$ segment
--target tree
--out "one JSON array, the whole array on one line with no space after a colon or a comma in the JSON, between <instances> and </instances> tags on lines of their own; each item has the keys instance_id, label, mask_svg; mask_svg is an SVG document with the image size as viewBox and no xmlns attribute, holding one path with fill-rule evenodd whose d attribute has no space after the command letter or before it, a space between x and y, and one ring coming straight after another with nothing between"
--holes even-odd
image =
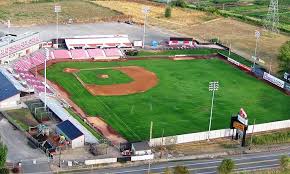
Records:
<instances>
[{"instance_id":1,"label":"tree","mask_svg":"<svg viewBox=\"0 0 290 174\"><path fill-rule=\"evenodd\" d=\"M3 168L5 166L7 155L7 151L8 151L6 146L1 142L0 143L0 168Z\"/></svg>"},{"instance_id":2,"label":"tree","mask_svg":"<svg viewBox=\"0 0 290 174\"><path fill-rule=\"evenodd\" d=\"M165 9L165 16L166 18L170 18L171 16L171 10L172 10L170 6L167 6Z\"/></svg>"},{"instance_id":3,"label":"tree","mask_svg":"<svg viewBox=\"0 0 290 174\"><path fill-rule=\"evenodd\" d=\"M183 8L187 7L186 6L186 2L183 0L175 0L177 1L172 1L172 5L175 6Z\"/></svg>"},{"instance_id":4,"label":"tree","mask_svg":"<svg viewBox=\"0 0 290 174\"><path fill-rule=\"evenodd\" d=\"M278 58L280 67L282 71L290 72L290 40L289 40L280 47Z\"/></svg>"},{"instance_id":5,"label":"tree","mask_svg":"<svg viewBox=\"0 0 290 174\"><path fill-rule=\"evenodd\" d=\"M189 169L188 171L187 167L183 166L176 166L174 169L174 174L189 174Z\"/></svg>"},{"instance_id":6,"label":"tree","mask_svg":"<svg viewBox=\"0 0 290 174\"><path fill-rule=\"evenodd\" d=\"M9 174L9 172L10 174L9 169L5 168L1 168L0 170L0 174Z\"/></svg>"},{"instance_id":7,"label":"tree","mask_svg":"<svg viewBox=\"0 0 290 174\"><path fill-rule=\"evenodd\" d=\"M280 165L283 170L284 170L288 169L290 161L290 159L287 155L283 155L282 157L281 155L280 161Z\"/></svg>"},{"instance_id":8,"label":"tree","mask_svg":"<svg viewBox=\"0 0 290 174\"><path fill-rule=\"evenodd\" d=\"M224 159L221 163L219 167L218 168L218 173L221 174L230 174L233 170L235 168L235 164L233 160L229 159Z\"/></svg>"},{"instance_id":9,"label":"tree","mask_svg":"<svg viewBox=\"0 0 290 174\"><path fill-rule=\"evenodd\" d=\"M171 170L169 169L171 168L166 168L163 173L166 174L172 174Z\"/></svg>"}]
</instances>

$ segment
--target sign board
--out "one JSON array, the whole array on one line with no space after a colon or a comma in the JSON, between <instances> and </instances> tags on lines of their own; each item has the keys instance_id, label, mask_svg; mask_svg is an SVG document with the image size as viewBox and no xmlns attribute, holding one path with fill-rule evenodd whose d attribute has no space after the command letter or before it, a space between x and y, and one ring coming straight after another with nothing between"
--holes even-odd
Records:
<instances>
[{"instance_id":1,"label":"sign board","mask_svg":"<svg viewBox=\"0 0 290 174\"><path fill-rule=\"evenodd\" d=\"M143 45L143 41L139 40L135 40L133 43L134 47L142 47Z\"/></svg>"},{"instance_id":2,"label":"sign board","mask_svg":"<svg viewBox=\"0 0 290 174\"><path fill-rule=\"evenodd\" d=\"M279 79L274 76L271 75L271 74L264 72L263 76L263 80L264 79L281 88L284 88L285 82L284 81Z\"/></svg>"},{"instance_id":3,"label":"sign board","mask_svg":"<svg viewBox=\"0 0 290 174\"><path fill-rule=\"evenodd\" d=\"M240 63L237 61L228 57L227 60L232 63L238 66L240 66Z\"/></svg>"},{"instance_id":4,"label":"sign board","mask_svg":"<svg viewBox=\"0 0 290 174\"><path fill-rule=\"evenodd\" d=\"M142 7L142 11L144 14L148 14L150 12L150 8L146 6L144 7Z\"/></svg>"},{"instance_id":5,"label":"sign board","mask_svg":"<svg viewBox=\"0 0 290 174\"><path fill-rule=\"evenodd\" d=\"M257 29L255 32L255 37L258 38L260 37L260 33Z\"/></svg>"},{"instance_id":6,"label":"sign board","mask_svg":"<svg viewBox=\"0 0 290 174\"><path fill-rule=\"evenodd\" d=\"M55 5L54 8L54 12L57 13L61 12L61 6L59 5Z\"/></svg>"},{"instance_id":7,"label":"sign board","mask_svg":"<svg viewBox=\"0 0 290 174\"><path fill-rule=\"evenodd\" d=\"M236 121L233 122L233 126L236 130L237 129L241 131L244 131L245 129L245 125L242 124Z\"/></svg>"},{"instance_id":8,"label":"sign board","mask_svg":"<svg viewBox=\"0 0 290 174\"><path fill-rule=\"evenodd\" d=\"M288 81L290 81L290 74L286 72L284 74L284 79Z\"/></svg>"},{"instance_id":9,"label":"sign board","mask_svg":"<svg viewBox=\"0 0 290 174\"><path fill-rule=\"evenodd\" d=\"M248 125L248 120L240 115L239 114L237 118L238 120L238 121L245 125Z\"/></svg>"}]
</instances>

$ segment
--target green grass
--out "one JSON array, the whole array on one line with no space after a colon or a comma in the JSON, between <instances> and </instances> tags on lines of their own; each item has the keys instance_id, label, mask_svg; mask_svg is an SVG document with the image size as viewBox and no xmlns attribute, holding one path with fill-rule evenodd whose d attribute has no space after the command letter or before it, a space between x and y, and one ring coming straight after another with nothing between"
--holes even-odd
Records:
<instances>
[{"instance_id":1,"label":"green grass","mask_svg":"<svg viewBox=\"0 0 290 174\"><path fill-rule=\"evenodd\" d=\"M14 110L10 110L5 112L14 120L14 122L17 124L23 129L27 131L29 130L29 127L33 127L39 124L35 118L33 116L28 109L16 109Z\"/></svg>"},{"instance_id":2,"label":"green grass","mask_svg":"<svg viewBox=\"0 0 290 174\"><path fill-rule=\"evenodd\" d=\"M216 53L216 50L212 49L193 49L189 50L165 50L161 51L159 50L155 51L149 50L143 50L139 52L137 56L158 56L181 55L208 55L206 54Z\"/></svg>"},{"instance_id":3,"label":"green grass","mask_svg":"<svg viewBox=\"0 0 290 174\"><path fill-rule=\"evenodd\" d=\"M244 58L243 57L236 54L232 52L231 51L230 57L229 54L229 52L225 50L219 50L218 52L223 55L226 56L228 56L231 58L249 67L250 67L254 64L252 62Z\"/></svg>"},{"instance_id":4,"label":"green grass","mask_svg":"<svg viewBox=\"0 0 290 174\"><path fill-rule=\"evenodd\" d=\"M126 138L131 141L144 140L149 138L149 133L150 121L154 121L153 132L153 137L161 137L164 129L164 136L166 136L203 131L207 131L211 101L211 94L208 90L208 85L210 81L216 80L220 82L220 87L216 94L212 126L213 129L229 128L230 120L231 115L236 113L242 107L247 111L250 123L256 118L256 123L261 123L289 119L290 115L289 109L290 97L284 94L280 91L256 79L226 63L218 59L202 60L193 60L177 61L156 59L154 60L138 60L122 62L65 62L52 65L48 69L48 78L64 87L69 93L74 101L89 115L93 116L97 115L100 116L116 130ZM155 73L159 80L159 84L155 87L144 93L124 96L93 96L86 90L82 86L72 74L64 73L62 68L77 68L81 69L86 68L121 66L127 66L129 65L140 66Z\"/></svg>"},{"instance_id":5,"label":"green grass","mask_svg":"<svg viewBox=\"0 0 290 174\"><path fill-rule=\"evenodd\" d=\"M86 123L85 124L84 120L70 109L67 109L68 112L80 123L89 131L98 139L102 139L102 135L97 132L96 130L91 127Z\"/></svg>"},{"instance_id":6,"label":"green grass","mask_svg":"<svg viewBox=\"0 0 290 174\"><path fill-rule=\"evenodd\" d=\"M132 79L120 71L119 70L109 69L96 69L92 70L82 70L76 74L80 77L82 81L88 84L92 84L105 85L115 84L128 83L132 81ZM109 78L100 78L100 74L101 75L104 74L109 75Z\"/></svg>"}]
</instances>

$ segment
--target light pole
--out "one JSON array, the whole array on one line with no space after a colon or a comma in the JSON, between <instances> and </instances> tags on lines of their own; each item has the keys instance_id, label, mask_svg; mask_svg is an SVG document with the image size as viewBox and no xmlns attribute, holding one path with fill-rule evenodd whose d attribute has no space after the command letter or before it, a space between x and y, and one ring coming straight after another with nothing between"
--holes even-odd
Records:
<instances>
[{"instance_id":1,"label":"light pole","mask_svg":"<svg viewBox=\"0 0 290 174\"><path fill-rule=\"evenodd\" d=\"M212 91L212 95L211 108L210 115L209 126L208 135L208 140L207 138L208 142L210 139L210 135L212 120L213 107L215 94L215 91L217 91L219 87L219 82L217 81L212 81L214 82L210 82L209 85L209 91Z\"/></svg>"},{"instance_id":2,"label":"light pole","mask_svg":"<svg viewBox=\"0 0 290 174\"><path fill-rule=\"evenodd\" d=\"M59 21L58 17L59 19L59 14L57 14L61 12L61 6L59 5L55 5L54 7L54 11L56 14L56 24L57 22L56 29L56 33L57 31L56 35L57 33L56 43L58 49L58 45L59 31Z\"/></svg>"},{"instance_id":3,"label":"light pole","mask_svg":"<svg viewBox=\"0 0 290 174\"><path fill-rule=\"evenodd\" d=\"M45 82L44 92L45 96L44 101L44 106L46 112L47 104L47 73L46 69L47 69L46 63L49 58L49 49L47 48L45 48L45 53L44 68L44 76L45 80L44 78Z\"/></svg>"},{"instance_id":4,"label":"light pole","mask_svg":"<svg viewBox=\"0 0 290 174\"><path fill-rule=\"evenodd\" d=\"M145 46L145 42L146 30L146 26L147 16L150 11L150 8L146 6L142 8L142 12L144 13L144 19L143 34L143 49Z\"/></svg>"},{"instance_id":5,"label":"light pole","mask_svg":"<svg viewBox=\"0 0 290 174\"><path fill-rule=\"evenodd\" d=\"M10 47L9 49L10 41L10 29L11 23L9 19L7 22L8 38L8 47L7 45L8 49L7 51L8 55L8 62L10 58Z\"/></svg>"},{"instance_id":6,"label":"light pole","mask_svg":"<svg viewBox=\"0 0 290 174\"><path fill-rule=\"evenodd\" d=\"M257 51L258 45L258 41L260 37L260 33L257 29L255 32L256 42L255 50L253 58L254 60L253 64L253 68L255 68L257 57Z\"/></svg>"}]
</instances>

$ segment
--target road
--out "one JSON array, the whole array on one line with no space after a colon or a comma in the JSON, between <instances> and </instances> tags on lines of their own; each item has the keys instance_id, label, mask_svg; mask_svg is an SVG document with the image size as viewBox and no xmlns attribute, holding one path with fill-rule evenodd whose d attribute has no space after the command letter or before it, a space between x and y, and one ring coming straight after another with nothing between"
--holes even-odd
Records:
<instances>
[{"instance_id":1,"label":"road","mask_svg":"<svg viewBox=\"0 0 290 174\"><path fill-rule=\"evenodd\" d=\"M230 157L235 161L236 167L235 171L247 171L265 169L269 169L279 167L279 162L281 155L286 154L290 155L290 148L284 151L274 152L262 153L246 154ZM215 174L217 168L222 160L221 158L217 159L199 160L176 161L166 162L155 164L151 164L151 173L162 173L167 167L172 168L178 165L186 166L192 174ZM74 174L97 174L95 173L102 174L147 174L148 170L148 164L145 165L132 167L108 169L95 170L93 171L77 172Z\"/></svg>"},{"instance_id":2,"label":"road","mask_svg":"<svg viewBox=\"0 0 290 174\"><path fill-rule=\"evenodd\" d=\"M4 118L0 116L0 131L1 139L8 148L7 162L16 164L18 162L22 162L22 166L23 173L38 173L42 172L51 173L49 166L48 160L46 156L43 152L38 149L34 149L30 147L27 143L27 139L24 135L23 133L16 129ZM33 164L33 161L36 161L36 164Z\"/></svg>"},{"instance_id":3,"label":"road","mask_svg":"<svg viewBox=\"0 0 290 174\"><path fill-rule=\"evenodd\" d=\"M131 25L123 23L111 22L113 23L78 24L73 24L59 25L59 37L67 37L85 35L96 35L119 34L128 34L131 41L136 40L142 40L143 36L143 27L136 25ZM47 41L53 38L56 38L56 25L52 24L26 27L13 27L13 23L10 29L10 33L19 34L30 31L36 32L40 32L40 36L42 40ZM159 29L155 27L147 27L146 34L146 44L150 44L152 40L161 41L165 39L169 39L169 36L174 36L178 34L172 33L163 29ZM0 31L7 32L7 26L0 24Z\"/></svg>"}]
</instances>

